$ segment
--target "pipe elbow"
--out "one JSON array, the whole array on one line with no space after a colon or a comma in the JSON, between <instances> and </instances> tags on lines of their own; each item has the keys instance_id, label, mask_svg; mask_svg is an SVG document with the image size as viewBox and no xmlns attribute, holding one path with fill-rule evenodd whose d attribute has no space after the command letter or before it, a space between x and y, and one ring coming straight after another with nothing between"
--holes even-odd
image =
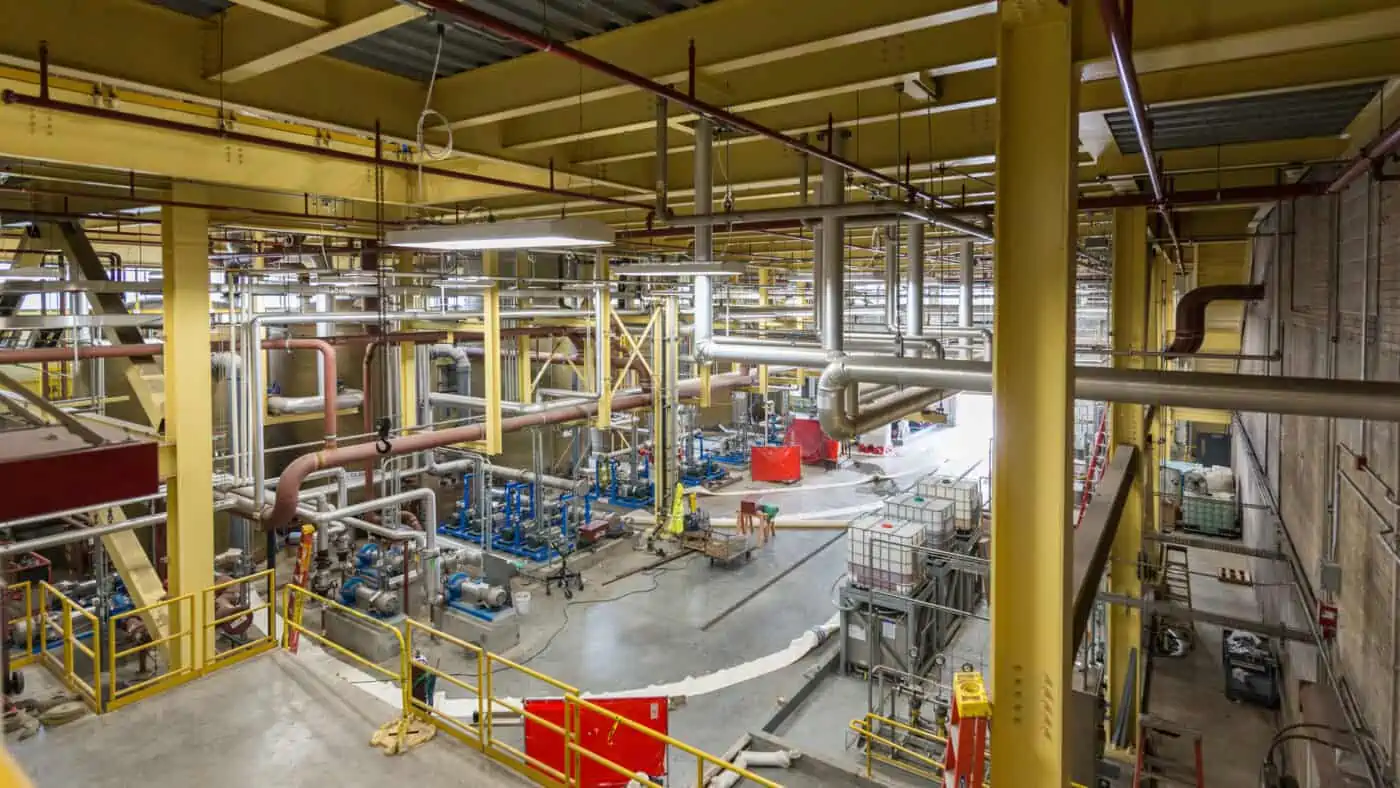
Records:
<instances>
[{"instance_id":1,"label":"pipe elbow","mask_svg":"<svg viewBox=\"0 0 1400 788\"><path fill-rule=\"evenodd\" d=\"M286 526L297 512L299 488L308 475L322 467L322 452L299 456L289 464L280 478L272 506L264 509L260 518L265 528L272 530L279 529Z\"/></svg>"}]
</instances>

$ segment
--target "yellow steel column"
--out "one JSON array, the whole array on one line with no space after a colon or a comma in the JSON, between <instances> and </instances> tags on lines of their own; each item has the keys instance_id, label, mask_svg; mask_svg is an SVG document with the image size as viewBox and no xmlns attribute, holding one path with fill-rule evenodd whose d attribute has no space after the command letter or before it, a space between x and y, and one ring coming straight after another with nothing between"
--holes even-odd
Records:
<instances>
[{"instance_id":1,"label":"yellow steel column","mask_svg":"<svg viewBox=\"0 0 1400 788\"><path fill-rule=\"evenodd\" d=\"M607 288L610 274L608 258L606 252L598 251L595 258L594 278L600 285L600 289L595 296L601 300L596 311L598 324L595 330L596 337L595 341L603 345L602 351L598 351L599 367L596 379L599 384L599 395L595 426L599 429L609 429L611 425L612 378L611 369L612 348L610 339L611 335L612 307L610 292Z\"/></svg>"},{"instance_id":2,"label":"yellow steel column","mask_svg":"<svg viewBox=\"0 0 1400 788\"><path fill-rule=\"evenodd\" d=\"M996 172L995 348L993 378L995 432L992 510L996 522L991 561L992 682L996 715L992 730L992 785L1031 788L1057 788L1066 784L1065 701L1070 675L1069 595L1071 455L1070 444L1076 184L1074 165L1077 142L1077 73L1074 66L1072 11L1057 0L1026 0L1001 4L998 34L998 126Z\"/></svg>"},{"instance_id":3,"label":"yellow steel column","mask_svg":"<svg viewBox=\"0 0 1400 788\"><path fill-rule=\"evenodd\" d=\"M498 251L486 249L483 253L483 275L490 278L490 286L482 293L482 318L484 326L484 380L486 403L486 433L485 452L494 456L502 451L502 355L500 324L500 307L498 283L494 279L498 273Z\"/></svg>"},{"instance_id":4,"label":"yellow steel column","mask_svg":"<svg viewBox=\"0 0 1400 788\"><path fill-rule=\"evenodd\" d=\"M533 402L533 380L531 354L532 342L529 337L521 336L516 338L517 370L517 385L521 402Z\"/></svg>"},{"instance_id":5,"label":"yellow steel column","mask_svg":"<svg viewBox=\"0 0 1400 788\"><path fill-rule=\"evenodd\" d=\"M206 210L167 207L162 209L162 250L164 325L165 435L174 448L174 475L168 479L168 509L170 516L167 524L168 580L170 596L199 592L214 582L214 530L212 498L212 387L208 367L211 350L208 215ZM179 638L172 642L171 663L198 670L213 647L212 638L188 652ZM171 194L176 200L198 202L200 197L177 184ZM194 626L194 621L172 620L172 634Z\"/></svg>"},{"instance_id":6,"label":"yellow steel column","mask_svg":"<svg viewBox=\"0 0 1400 788\"><path fill-rule=\"evenodd\" d=\"M1131 208L1114 211L1112 298L1112 348L1116 351L1146 351L1149 345L1150 274L1147 253L1147 217L1145 208ZM1130 444L1137 447L1139 465L1124 506L1112 551L1109 571L1109 592L1136 598L1142 595L1138 567L1144 529L1153 523L1148 485L1151 456L1146 437L1145 408L1136 404L1114 403L1110 405L1111 429L1107 446ZM1131 741L1136 741L1136 727L1144 664L1142 648L1140 611L1124 605L1108 605L1107 696L1109 707L1109 732L1118 729L1120 718L1126 718ZM1114 356L1115 368L1143 368L1145 356ZM1126 708L1119 708L1124 689L1132 687L1132 698ZM1131 676L1128 670L1132 654L1135 668Z\"/></svg>"}]
</instances>

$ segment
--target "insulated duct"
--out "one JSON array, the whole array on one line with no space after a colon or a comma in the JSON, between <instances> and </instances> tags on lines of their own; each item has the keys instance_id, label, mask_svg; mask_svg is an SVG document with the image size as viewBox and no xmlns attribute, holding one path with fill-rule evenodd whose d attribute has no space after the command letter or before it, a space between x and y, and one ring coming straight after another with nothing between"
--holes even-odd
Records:
<instances>
[{"instance_id":1,"label":"insulated duct","mask_svg":"<svg viewBox=\"0 0 1400 788\"><path fill-rule=\"evenodd\" d=\"M1206 312L1210 304L1219 301L1249 301L1263 299L1267 293L1264 284L1233 285L1235 284L1199 287L1184 294L1178 302L1176 308L1174 340L1165 353L1169 357L1190 355L1199 351L1205 340L1207 331Z\"/></svg>"}]
</instances>

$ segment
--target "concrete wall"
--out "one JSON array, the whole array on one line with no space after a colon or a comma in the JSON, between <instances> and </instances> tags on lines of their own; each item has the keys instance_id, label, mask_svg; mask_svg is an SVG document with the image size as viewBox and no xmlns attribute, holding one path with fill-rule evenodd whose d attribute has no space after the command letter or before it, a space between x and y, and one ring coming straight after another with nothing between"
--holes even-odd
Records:
<instances>
[{"instance_id":1,"label":"concrete wall","mask_svg":"<svg viewBox=\"0 0 1400 788\"><path fill-rule=\"evenodd\" d=\"M1335 450L1339 441L1367 456L1370 465L1392 488L1400 487L1400 452L1395 425L1346 420L1248 415L1243 418L1309 582L1319 598L1338 605L1339 635L1327 648L1378 742L1393 754L1400 729L1396 709L1396 565L1379 534L1397 520L1397 509L1385 503L1383 488ZM1253 248L1255 280L1268 283L1270 298L1248 306L1243 335L1244 353L1267 353L1282 347L1282 363L1245 362L1240 371L1343 379L1400 380L1400 187L1366 178L1337 196L1306 199L1276 209L1261 225ZM1288 649L1285 723L1304 720L1340 723L1339 710L1312 648L1294 645ZM1306 624L1283 565L1258 559L1254 569L1262 617L1298 626ZM1322 747L1309 753L1297 748L1292 763L1299 777L1313 776L1315 785L1342 785ZM1280 544L1272 519L1264 509L1245 509L1245 541L1271 550ZM1245 505L1263 503L1244 455L1244 441L1236 439L1236 465ZM1333 478L1338 469L1357 483L1360 493ZM1325 565L1335 565L1339 580L1325 583Z\"/></svg>"}]
</instances>

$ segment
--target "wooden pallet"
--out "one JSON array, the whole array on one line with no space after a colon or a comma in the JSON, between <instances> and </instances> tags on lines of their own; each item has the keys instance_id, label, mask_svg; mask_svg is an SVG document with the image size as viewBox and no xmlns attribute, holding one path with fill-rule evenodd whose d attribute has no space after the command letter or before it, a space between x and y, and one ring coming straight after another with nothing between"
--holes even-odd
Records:
<instances>
[{"instance_id":1,"label":"wooden pallet","mask_svg":"<svg viewBox=\"0 0 1400 788\"><path fill-rule=\"evenodd\" d=\"M1246 570L1242 570L1223 567L1219 571L1219 580L1224 583L1243 586L1254 586L1252 575Z\"/></svg>"}]
</instances>

